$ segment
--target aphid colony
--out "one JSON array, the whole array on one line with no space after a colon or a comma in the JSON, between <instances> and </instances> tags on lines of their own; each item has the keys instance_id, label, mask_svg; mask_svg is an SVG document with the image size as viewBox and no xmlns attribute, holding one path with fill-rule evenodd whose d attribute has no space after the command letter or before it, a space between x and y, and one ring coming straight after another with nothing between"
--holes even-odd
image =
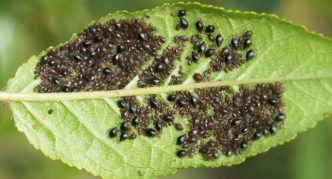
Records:
<instances>
[{"instance_id":1,"label":"aphid colony","mask_svg":"<svg viewBox=\"0 0 332 179\"><path fill-rule=\"evenodd\" d=\"M133 19L135 20L120 20L122 21L111 20L104 24L98 24L91 26L78 35L78 37L70 42L56 48L53 48L44 55L35 70L36 77L38 77L42 80L41 84L37 86L35 90L39 92L71 92L86 91L107 90L120 89L124 87L139 73L141 68L147 63L157 57L157 52L165 41L163 37L154 35L156 29L142 20ZM153 83L158 83L158 79L149 79Z\"/></svg>"},{"instance_id":2,"label":"aphid colony","mask_svg":"<svg viewBox=\"0 0 332 179\"><path fill-rule=\"evenodd\" d=\"M283 125L286 116L283 111L283 104L281 100L283 89L280 83L273 84L259 84L254 88L249 88L241 85L239 91L235 91L228 87L219 87L204 89L199 89L192 92L180 92L169 94L166 99L155 96L146 97L144 105L139 104L135 97L126 97L118 101L118 105L120 109L123 122L117 127L112 128L108 133L111 138L117 137L119 131L119 140L134 139L139 135L144 135L148 137L153 137L161 134L164 127L173 126L176 130L184 132L176 140L175 145L179 146L176 153L178 157L182 157L186 156L193 157L193 155L200 153L205 160L212 160L216 159L222 154L228 156L239 154L246 150L250 143L264 136L274 135ZM183 131L183 127L181 124L175 122L175 115L179 115L184 119L189 121L188 131Z\"/></svg>"},{"instance_id":3,"label":"aphid colony","mask_svg":"<svg viewBox=\"0 0 332 179\"><path fill-rule=\"evenodd\" d=\"M135 77L139 76L137 87L146 87L164 85L169 77L168 85L181 84L186 73L180 65L177 75L172 74L185 48L188 41L192 43L192 50L187 58L189 65L210 57L210 66L203 74L194 73L192 77L196 82L208 81L211 73L223 71L228 72L238 68L247 61L254 58L255 53L251 48L253 32L249 30L245 32L239 37L233 37L228 44L224 45L224 38L221 33L215 34L216 28L211 24L205 25L202 20L197 20L193 26L198 33L190 37L183 35L174 36L173 43L161 49L162 45L168 40L163 37L155 35L157 29L142 19L134 19L132 20L111 20L103 24L96 24L91 26L78 35L76 39L59 47L51 49L42 57L35 70L36 78L40 77L41 83L34 89L39 92L72 92L122 89ZM182 133L173 144L178 146L174 154L180 157L192 157L196 154L200 154L206 160L215 160L221 155L229 156L243 153L253 141L265 136L273 135L281 128L286 117L281 99L283 92L283 88L280 83L273 84L259 84L255 86L240 86L239 91L229 87L218 87L203 89L198 89L191 92L185 91L168 94L166 99L159 95L146 95L142 104L134 97L126 97L119 99L117 103L121 113L122 122L117 126L110 127L109 137L120 141L133 140L139 136L153 137L161 135L164 127L172 127ZM191 25L186 18L187 12L181 9L177 15L180 21L175 28L179 30L187 30ZM188 120L188 126L182 126L175 116L181 116L181 119ZM204 41L203 34L210 41Z\"/></svg>"}]
</instances>

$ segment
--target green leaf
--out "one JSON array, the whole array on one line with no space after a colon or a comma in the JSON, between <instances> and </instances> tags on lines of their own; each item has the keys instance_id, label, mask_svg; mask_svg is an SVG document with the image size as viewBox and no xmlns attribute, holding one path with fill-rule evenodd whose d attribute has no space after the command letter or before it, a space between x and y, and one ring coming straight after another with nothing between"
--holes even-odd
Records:
<instances>
[{"instance_id":1,"label":"green leaf","mask_svg":"<svg viewBox=\"0 0 332 179\"><path fill-rule=\"evenodd\" d=\"M331 115L332 99L332 41L325 37L309 32L303 28L292 24L275 16L250 12L229 11L220 8L192 3L177 3L179 4L166 5L149 10L132 13L122 11L110 14L96 22L104 23L111 19L122 19L145 18L148 14L147 22L157 27L157 33L167 38L166 44L170 44L175 36L181 34L190 36L198 33L193 24L197 19L201 19L207 24L215 24L217 29L225 38L224 43L228 43L233 36L237 36L250 28L254 33L254 40L252 48L256 51L256 57L233 71L226 73L222 72L213 74L209 83L195 83L192 79L192 74L204 71L209 64L209 58L203 58L199 64L188 66L185 57L191 53L191 46L186 46L177 67L182 65L187 75L183 85L141 89L136 86L136 79L124 90L105 92L59 93L45 94L33 93L36 86L40 83L40 79L35 79L35 68L40 59L46 52L33 57L19 68L14 79L8 83L7 93L0 93L0 99L8 101L18 130L24 132L30 142L47 156L55 160L60 160L67 164L90 172L104 178L154 178L174 173L179 169L193 167L215 167L235 165L244 161L247 157L256 155L295 138L297 134L311 128L319 121ZM206 161L198 154L192 157L179 158L174 154L178 148L175 144L178 136L184 133L169 127L164 129L160 137L150 138L143 136L139 136L134 140L122 142L115 140L109 139L107 132L111 127L119 125L122 120L116 103L120 96L135 95L142 99L145 94L157 93L165 99L164 93L174 91L191 90L199 88L215 86L237 86L241 84L264 83L266 82L281 82L285 89L282 99L285 104L285 111L287 118L282 129L273 136L269 137L264 137L254 142L241 154L228 157L221 155L217 160ZM174 29L179 20L176 16L179 9L186 9L190 26L186 31ZM176 121L184 125L187 131L187 119L177 116ZM53 115L48 114L49 109L53 109ZM75 39L76 33L71 39Z\"/></svg>"}]
</instances>

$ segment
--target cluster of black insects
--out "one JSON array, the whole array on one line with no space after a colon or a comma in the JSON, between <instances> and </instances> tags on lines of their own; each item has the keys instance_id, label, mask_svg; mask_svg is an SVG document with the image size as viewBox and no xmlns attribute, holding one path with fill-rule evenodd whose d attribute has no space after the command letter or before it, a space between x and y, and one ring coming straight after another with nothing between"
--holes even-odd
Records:
<instances>
[{"instance_id":1,"label":"cluster of black insects","mask_svg":"<svg viewBox=\"0 0 332 179\"><path fill-rule=\"evenodd\" d=\"M231 38L230 43L223 46L224 38L221 33L215 34L217 30L215 26L211 24L205 25L201 19L195 22L194 27L198 32L189 38L185 35L174 36L173 45L169 45L161 49L162 45L168 40L163 37L154 35L159 30L141 19L131 20L111 20L103 24L96 24L89 27L79 34L77 38L59 47L50 49L42 58L38 64L35 73L43 81L34 89L39 92L71 92L120 89L125 87L134 77L138 76L137 87L147 87L165 84L167 78L171 77L168 85L181 84L186 73L180 65L178 75L171 75L176 67L176 60L180 60L187 42L190 41L193 49L187 59L188 64L197 63L205 56L204 60L210 59L210 66L203 74L195 73L192 77L197 82L208 81L210 73L217 72L229 72L239 67L246 62L254 58L255 52L251 49L253 33L250 29L246 31L239 37ZM184 131L182 135L178 136L175 143L178 147L176 153L178 157L193 156L199 152L205 160L215 160L222 154L229 156L242 153L250 143L264 136L274 135L281 128L286 117L282 101L283 87L278 83L274 84L259 84L254 87L241 86L239 90L235 90L230 87L219 87L195 90L191 92L185 91L168 94L166 99L158 95L146 95L143 105L134 97L125 97L117 101L121 113L122 123L109 129L109 138L117 138L122 142L135 139L140 135L151 137L161 136L163 128L172 126L178 131ZM191 25L186 18L187 10L180 10L177 15L179 19L176 30L187 30ZM180 115L182 119L188 120L189 125L185 127L176 121L176 115ZM202 35L206 35L209 41L205 41Z\"/></svg>"}]
</instances>

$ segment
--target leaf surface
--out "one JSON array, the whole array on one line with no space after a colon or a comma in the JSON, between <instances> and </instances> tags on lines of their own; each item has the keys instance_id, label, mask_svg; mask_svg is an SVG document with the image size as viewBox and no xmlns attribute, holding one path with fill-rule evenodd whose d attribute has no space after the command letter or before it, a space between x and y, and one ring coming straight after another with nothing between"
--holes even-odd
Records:
<instances>
[{"instance_id":1,"label":"leaf surface","mask_svg":"<svg viewBox=\"0 0 332 179\"><path fill-rule=\"evenodd\" d=\"M243 162L246 158L266 151L273 147L292 140L299 133L311 128L319 121L331 115L332 99L332 41L319 35L309 32L303 28L291 24L272 15L258 14L251 12L244 12L230 11L219 8L192 3L166 5L143 11L131 13L122 11L110 14L96 22L104 23L111 19L121 19L144 18L149 15L147 22L153 24L157 29L157 34L164 36L167 40L166 44L170 44L176 35L184 34L189 36L197 34L194 24L197 19L201 19L207 24L215 24L217 31L223 35L227 44L233 36L240 34L249 29L254 32L254 40L252 48L256 51L256 57L239 68L227 73L222 72L212 74L211 81L217 81L222 80L230 85L240 81L244 83L251 80L258 80L262 82L280 81L286 90L283 96L287 118L282 129L271 137L264 137L252 143L247 150L241 154L228 157L221 155L217 160L205 161L200 155L196 155L192 158L178 158L175 154L177 137L183 133L175 130L171 127L163 129L163 134L159 137L151 138L139 136L134 140L123 142L109 139L107 131L113 126L118 126L121 122L120 110L117 105L117 97L111 98L101 95L96 95L96 99L64 100L60 99L49 101L23 101L9 102L17 128L24 133L35 148L39 149L51 159L60 160L67 164L90 172L104 178L154 178L175 173L178 169L192 167L215 167L235 165ZM7 92L26 93L33 93L35 87L40 83L40 79L35 79L35 68L40 59L46 52L32 57L18 69L15 77L8 83ZM186 46L176 69L182 65L186 73L184 84L191 84L195 83L191 75L203 72L209 64L209 58L205 58L198 64L188 66L185 59L191 52L192 47ZM190 26L186 31L174 29L179 21L175 14L181 9L185 9ZM187 128L187 120L177 116L175 120ZM125 89L135 89L137 80L134 78ZM73 99L81 93L72 93ZM53 115L48 114L49 109L53 109ZM165 98L165 93L157 94ZM75 38L76 34L71 38Z\"/></svg>"}]
</instances>

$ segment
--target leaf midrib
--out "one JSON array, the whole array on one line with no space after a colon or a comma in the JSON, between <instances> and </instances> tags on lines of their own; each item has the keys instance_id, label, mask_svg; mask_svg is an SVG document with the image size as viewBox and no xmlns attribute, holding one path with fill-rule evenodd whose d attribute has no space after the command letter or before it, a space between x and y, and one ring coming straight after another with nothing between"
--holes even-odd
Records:
<instances>
[{"instance_id":1,"label":"leaf midrib","mask_svg":"<svg viewBox=\"0 0 332 179\"><path fill-rule=\"evenodd\" d=\"M64 101L77 100L100 99L111 98L115 97L134 96L146 95L155 94L159 94L172 92L185 91L215 87L228 86L234 86L248 84L268 83L279 82L295 81L314 80L321 80L332 79L332 75L319 75L317 76L304 76L290 77L270 78L238 80L215 81L211 82L204 82L192 84L185 84L164 86L150 87L146 88L124 89L105 91L82 92L74 93L24 93L4 92L0 92L0 101Z\"/></svg>"}]
</instances>

